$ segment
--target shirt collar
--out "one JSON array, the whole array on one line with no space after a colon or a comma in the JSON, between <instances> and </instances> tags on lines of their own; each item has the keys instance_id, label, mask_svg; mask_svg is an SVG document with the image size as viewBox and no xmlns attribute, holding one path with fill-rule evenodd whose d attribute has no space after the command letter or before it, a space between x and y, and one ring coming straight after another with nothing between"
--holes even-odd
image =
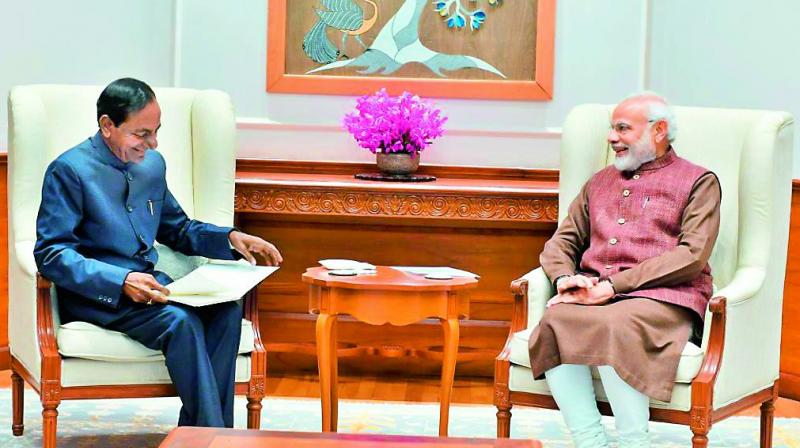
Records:
<instances>
[{"instance_id":1,"label":"shirt collar","mask_svg":"<svg viewBox=\"0 0 800 448\"><path fill-rule=\"evenodd\" d=\"M646 163L642 164L636 171L651 171L659 169L667 166L671 164L675 161L677 157L673 148L669 146L666 153L660 157L656 159Z\"/></svg>"},{"instance_id":2,"label":"shirt collar","mask_svg":"<svg viewBox=\"0 0 800 448\"><path fill-rule=\"evenodd\" d=\"M99 130L94 136L90 137L90 140L95 150L95 152L102 161L107 164L119 169L124 170L128 168L128 163L121 161L111 150L106 143Z\"/></svg>"}]
</instances>

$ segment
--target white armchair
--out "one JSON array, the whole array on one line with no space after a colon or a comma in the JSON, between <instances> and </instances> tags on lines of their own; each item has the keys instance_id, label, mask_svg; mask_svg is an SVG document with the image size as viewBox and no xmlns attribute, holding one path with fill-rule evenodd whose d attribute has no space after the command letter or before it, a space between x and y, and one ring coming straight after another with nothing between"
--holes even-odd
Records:
<instances>
[{"instance_id":1,"label":"white armchair","mask_svg":"<svg viewBox=\"0 0 800 448\"><path fill-rule=\"evenodd\" d=\"M722 189L720 232L710 262L716 288L707 313L701 347L689 343L682 353L671 401L651 401L651 420L690 425L693 447L705 447L712 424L747 407L761 403L761 447L771 447L773 403L777 396L782 302L790 212L793 120L789 114L769 111L692 108L676 107L678 131L675 147L678 155L713 170L719 177ZM495 404L497 408L498 437L509 437L511 409L514 404L558 409L545 382L533 380L528 351L529 336L543 314L546 301L556 293L542 269L537 268L511 284L515 296L514 311L509 338L495 365ZM612 162L614 157L605 140L613 107L602 105L582 105L571 111L563 126L559 200L559 220L564 219L569 204L592 174ZM602 412L611 412L595 371L596 393Z\"/></svg>"},{"instance_id":2,"label":"white armchair","mask_svg":"<svg viewBox=\"0 0 800 448\"><path fill-rule=\"evenodd\" d=\"M95 103L102 87L46 85L13 87L8 98L9 118L9 334L12 372L13 434L22 435L23 379L39 393L43 407L43 445L55 448L57 408L61 400L71 399L176 396L161 353L147 348L124 335L83 322L60 323L54 289L47 280L37 276L33 253L36 236L36 220L45 169L56 156L90 136L97 130ZM235 118L230 98L222 92L181 89L155 89L162 111L162 129L159 133L159 150L167 161L167 180L170 189L189 216L219 225L232 226L235 170ZM259 336L256 298L254 289L245 298L242 341L236 366L236 393L248 396L248 428L259 428L261 404L265 389L266 355ZM161 246L158 269L177 276L195 261Z\"/></svg>"}]
</instances>

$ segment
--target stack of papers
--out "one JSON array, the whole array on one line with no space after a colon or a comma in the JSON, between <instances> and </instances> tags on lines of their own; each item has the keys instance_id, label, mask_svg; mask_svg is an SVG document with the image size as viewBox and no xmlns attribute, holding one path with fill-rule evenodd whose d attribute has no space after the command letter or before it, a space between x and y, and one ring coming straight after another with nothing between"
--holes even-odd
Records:
<instances>
[{"instance_id":1,"label":"stack of papers","mask_svg":"<svg viewBox=\"0 0 800 448\"><path fill-rule=\"evenodd\" d=\"M326 259L322 260L319 260L320 265L329 270L344 271L353 271L357 274L374 274L376 270L375 266L369 263L361 262L353 260L343 259Z\"/></svg>"},{"instance_id":2,"label":"stack of papers","mask_svg":"<svg viewBox=\"0 0 800 448\"><path fill-rule=\"evenodd\" d=\"M242 260L238 262L229 262L215 261L202 265L177 281L165 286L170 290L169 301L197 307L238 300L251 289L256 286L268 276L276 271L279 267L253 266Z\"/></svg>"},{"instance_id":3,"label":"stack of papers","mask_svg":"<svg viewBox=\"0 0 800 448\"><path fill-rule=\"evenodd\" d=\"M446 277L469 277L479 279L479 275L466 271L450 267L425 267L403 266L392 266L392 268L405 272L413 274L443 278Z\"/></svg>"}]
</instances>

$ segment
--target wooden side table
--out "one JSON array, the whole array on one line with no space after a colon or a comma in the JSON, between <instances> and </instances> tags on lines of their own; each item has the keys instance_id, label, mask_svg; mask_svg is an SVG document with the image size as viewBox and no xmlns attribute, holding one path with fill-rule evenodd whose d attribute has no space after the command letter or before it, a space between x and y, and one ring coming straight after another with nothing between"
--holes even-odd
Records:
<instances>
[{"instance_id":1,"label":"wooden side table","mask_svg":"<svg viewBox=\"0 0 800 448\"><path fill-rule=\"evenodd\" d=\"M337 431L338 411L338 375L336 322L338 315L349 315L358 320L373 325L391 324L398 326L408 325L427 318L437 318L441 320L444 331L443 363L441 377L439 435L447 436L449 408L459 340L459 319L469 317L469 297L461 291L477 287L477 280L473 278L456 278L448 280L430 280L418 275L410 274L384 266L378 266L375 274L352 276L331 276L324 267L309 268L302 276L303 282L308 283L310 292L309 311L318 315L316 326L316 340L322 404L322 431Z\"/></svg>"}]
</instances>

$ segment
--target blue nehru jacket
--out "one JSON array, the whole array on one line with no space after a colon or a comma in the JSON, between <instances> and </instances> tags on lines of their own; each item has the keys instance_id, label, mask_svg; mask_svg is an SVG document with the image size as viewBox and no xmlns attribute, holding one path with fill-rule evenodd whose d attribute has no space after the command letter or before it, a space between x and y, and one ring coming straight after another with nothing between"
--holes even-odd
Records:
<instances>
[{"instance_id":1,"label":"blue nehru jacket","mask_svg":"<svg viewBox=\"0 0 800 448\"><path fill-rule=\"evenodd\" d=\"M153 245L156 241L182 253L220 259L238 258L230 248L228 237L232 227L221 227L189 219L167 187L165 160L156 150L147 151L141 163L124 163L111 152L99 133L61 155L50 164L45 175L42 192L42 201L37 220L37 239L34 254L39 271L57 285L60 307L65 320L81 319L103 324L123 315L132 304L130 300L121 298L124 280L130 271L153 273L162 284L171 281L165 274L153 271L159 255Z\"/></svg>"}]
</instances>

